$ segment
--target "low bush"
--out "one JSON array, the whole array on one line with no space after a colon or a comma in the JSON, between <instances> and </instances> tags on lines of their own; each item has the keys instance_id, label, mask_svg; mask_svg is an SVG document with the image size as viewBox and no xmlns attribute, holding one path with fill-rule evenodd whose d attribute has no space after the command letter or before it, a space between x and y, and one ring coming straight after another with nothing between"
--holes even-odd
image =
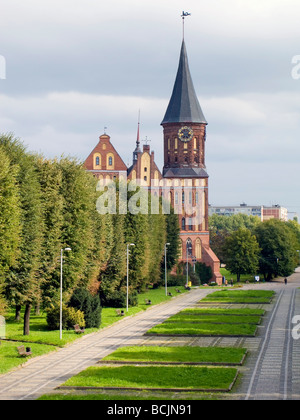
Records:
<instances>
[{"instance_id":1,"label":"low bush","mask_svg":"<svg viewBox=\"0 0 300 420\"><path fill-rule=\"evenodd\" d=\"M78 324L82 329L86 326L83 312L74 308L63 305L62 312L62 328L65 330L73 329L74 325ZM50 330L58 330L60 327L60 306L55 306L54 308L49 310L47 314L47 323Z\"/></svg>"}]
</instances>

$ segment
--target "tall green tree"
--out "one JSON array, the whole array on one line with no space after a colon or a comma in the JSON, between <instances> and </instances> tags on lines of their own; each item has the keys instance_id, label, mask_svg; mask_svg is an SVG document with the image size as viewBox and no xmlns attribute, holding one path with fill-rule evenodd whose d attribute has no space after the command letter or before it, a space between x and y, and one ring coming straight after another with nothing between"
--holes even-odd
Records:
<instances>
[{"instance_id":1,"label":"tall green tree","mask_svg":"<svg viewBox=\"0 0 300 420\"><path fill-rule=\"evenodd\" d=\"M61 241L62 247L70 247L72 250L66 258L66 262L64 266L64 290L67 299L76 288L87 286L90 278L95 272L101 241L98 237L98 224L96 224L96 181L94 177L85 170L81 163L75 159L63 158L59 162L59 166L62 175L61 192L63 199L62 213L63 217Z\"/></svg>"},{"instance_id":2,"label":"tall green tree","mask_svg":"<svg viewBox=\"0 0 300 420\"><path fill-rule=\"evenodd\" d=\"M60 250L62 246L63 210L64 199L62 193L62 173L57 160L49 160L42 157L37 157L38 177L42 192L43 217L44 231L42 247L41 252L42 256L39 273L42 291L42 302L44 307L48 307L58 290L60 282Z\"/></svg>"},{"instance_id":3,"label":"tall green tree","mask_svg":"<svg viewBox=\"0 0 300 420\"><path fill-rule=\"evenodd\" d=\"M211 248L215 253L218 257L222 263L225 263L225 244L226 238L239 229L244 228L249 229L252 233L257 225L258 226L261 222L259 217L240 214L229 216L225 216L214 214L209 217L210 243Z\"/></svg>"},{"instance_id":4,"label":"tall green tree","mask_svg":"<svg viewBox=\"0 0 300 420\"><path fill-rule=\"evenodd\" d=\"M226 238L225 243L225 247L224 251L225 255L226 268L232 273L237 275L237 280L240 281L240 277L242 274L257 273L259 266L259 254L260 252L259 245L255 236L250 233L249 229L241 228L236 231Z\"/></svg>"},{"instance_id":5,"label":"tall green tree","mask_svg":"<svg viewBox=\"0 0 300 420\"><path fill-rule=\"evenodd\" d=\"M3 295L4 291L4 280L7 273L15 264L19 254L21 225L20 222L21 213L19 205L19 192L16 178L17 174L17 167L12 165L7 155L0 146L0 314L3 313L5 305L5 300Z\"/></svg>"},{"instance_id":6,"label":"tall green tree","mask_svg":"<svg viewBox=\"0 0 300 420\"><path fill-rule=\"evenodd\" d=\"M284 276L288 276L292 274L297 264L295 260L296 259L297 251L295 248L295 237L285 222L273 219L256 226L255 232L261 251L260 259L259 263L260 267L260 271L264 276L266 280L270 281L273 277Z\"/></svg>"},{"instance_id":7,"label":"tall green tree","mask_svg":"<svg viewBox=\"0 0 300 420\"><path fill-rule=\"evenodd\" d=\"M10 303L16 305L16 313L18 317L21 306L25 305L24 326L24 335L29 335L29 324L31 308L40 295L40 286L38 276L38 272L41 259L41 247L44 229L42 215L41 190L37 174L36 158L27 153L23 144L11 135L0 136L0 144L8 156L12 164L18 168L17 176L17 180L19 187L19 200L21 211L20 253L17 263L10 271L6 278L6 295L8 296Z\"/></svg>"},{"instance_id":8,"label":"tall green tree","mask_svg":"<svg viewBox=\"0 0 300 420\"><path fill-rule=\"evenodd\" d=\"M171 206L170 213L165 215L166 225L166 243L170 244L167 251L167 269L170 270L174 267L177 262L179 256L180 248L180 228L178 219L178 215L174 213L174 210Z\"/></svg>"},{"instance_id":9,"label":"tall green tree","mask_svg":"<svg viewBox=\"0 0 300 420\"><path fill-rule=\"evenodd\" d=\"M101 283L100 294L102 302L105 304L113 299L113 297L116 293L121 291L121 287L124 283L124 279L126 275L126 249L124 233L125 229L124 222L126 216L117 214L118 215L112 215L112 223L114 234L114 240L106 266L105 266L101 275Z\"/></svg>"},{"instance_id":10,"label":"tall green tree","mask_svg":"<svg viewBox=\"0 0 300 420\"><path fill-rule=\"evenodd\" d=\"M164 261L164 246L167 241L167 218L163 213L160 199L157 196L149 194L149 212L148 221L149 243L150 252L149 259L150 257L149 266L149 275L148 282L154 285L158 285L161 281L161 275L162 271L161 266L161 262ZM156 207L158 211L155 213L151 211L151 205Z\"/></svg>"}]
</instances>

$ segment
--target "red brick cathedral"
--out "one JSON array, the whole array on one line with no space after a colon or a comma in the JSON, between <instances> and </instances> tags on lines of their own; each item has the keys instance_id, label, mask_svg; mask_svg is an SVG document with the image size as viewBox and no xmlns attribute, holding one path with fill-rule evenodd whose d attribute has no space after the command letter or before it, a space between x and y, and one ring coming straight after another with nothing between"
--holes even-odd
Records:
<instances>
[{"instance_id":1,"label":"red brick cathedral","mask_svg":"<svg viewBox=\"0 0 300 420\"><path fill-rule=\"evenodd\" d=\"M150 188L160 186L160 193L167 196L179 217L181 243L180 260L191 263L196 260L204 263L212 268L213 274L212 281L222 284L222 277L219 270L220 266L219 260L210 248L209 241L208 218L208 176L205 164L206 121L199 103L193 84L189 68L185 43L183 40L181 50L178 70L171 98L165 115L162 122L164 139L164 165L162 174L158 169L154 157L154 152L150 152L150 147L146 144L141 151L138 131L136 147L133 153L133 163L130 169L126 166L112 145L108 135L102 135L98 144L86 160L85 165L86 169L92 172L100 180L112 180L125 175L129 181L135 180L145 188Z\"/></svg>"}]
</instances>

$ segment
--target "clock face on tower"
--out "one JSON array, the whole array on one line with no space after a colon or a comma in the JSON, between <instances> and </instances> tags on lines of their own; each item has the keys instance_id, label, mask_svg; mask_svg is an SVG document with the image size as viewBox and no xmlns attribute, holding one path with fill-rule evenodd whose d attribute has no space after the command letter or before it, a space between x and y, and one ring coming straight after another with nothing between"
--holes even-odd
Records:
<instances>
[{"instance_id":1,"label":"clock face on tower","mask_svg":"<svg viewBox=\"0 0 300 420\"><path fill-rule=\"evenodd\" d=\"M190 127L184 126L186 127L182 127L178 132L178 136L181 141L185 142L189 142L193 137L193 131Z\"/></svg>"}]
</instances>

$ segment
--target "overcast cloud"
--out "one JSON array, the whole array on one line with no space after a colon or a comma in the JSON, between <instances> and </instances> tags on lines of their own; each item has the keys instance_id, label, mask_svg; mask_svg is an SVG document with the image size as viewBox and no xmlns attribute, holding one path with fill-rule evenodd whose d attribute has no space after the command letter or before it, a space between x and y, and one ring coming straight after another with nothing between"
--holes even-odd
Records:
<instances>
[{"instance_id":1,"label":"overcast cloud","mask_svg":"<svg viewBox=\"0 0 300 420\"><path fill-rule=\"evenodd\" d=\"M159 167L163 165L163 140L161 123L171 95L177 69L182 36L180 15L183 9L193 14L186 20L186 43L193 80L208 126L206 163L210 179L210 204L280 204L300 214L299 177L300 135L300 79L292 78L292 58L300 53L300 2L292 0L211 0L207 2L196 0L144 0L139 2L135 0L59 0L2 0L0 20L0 55L6 60L6 80L0 80L0 132L12 131L27 144L29 150L41 152L46 156L73 155L84 161L96 144L105 127L113 142L126 164L131 162L136 136L138 110L141 109L141 136L150 138Z\"/></svg>"}]
</instances>

